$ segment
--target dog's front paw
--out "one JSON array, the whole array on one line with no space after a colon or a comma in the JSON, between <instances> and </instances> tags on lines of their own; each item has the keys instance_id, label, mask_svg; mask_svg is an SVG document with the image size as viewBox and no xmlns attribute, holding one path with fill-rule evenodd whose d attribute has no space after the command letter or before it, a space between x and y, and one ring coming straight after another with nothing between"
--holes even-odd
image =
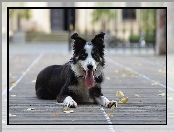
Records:
<instances>
[{"instance_id":1,"label":"dog's front paw","mask_svg":"<svg viewBox=\"0 0 174 132\"><path fill-rule=\"evenodd\" d=\"M67 107L76 108L77 107L77 103L71 98L73 97L67 96L63 102L65 106L66 105Z\"/></svg>"},{"instance_id":2,"label":"dog's front paw","mask_svg":"<svg viewBox=\"0 0 174 132\"><path fill-rule=\"evenodd\" d=\"M117 101L112 100L112 101L107 102L106 105L107 108L111 108L113 106L117 107Z\"/></svg>"}]
</instances>

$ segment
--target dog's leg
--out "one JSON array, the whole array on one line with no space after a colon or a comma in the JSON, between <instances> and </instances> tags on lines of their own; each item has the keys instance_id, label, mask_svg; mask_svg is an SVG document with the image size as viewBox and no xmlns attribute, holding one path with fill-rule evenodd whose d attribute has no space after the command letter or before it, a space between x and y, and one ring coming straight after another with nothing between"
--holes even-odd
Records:
<instances>
[{"instance_id":1,"label":"dog's leg","mask_svg":"<svg viewBox=\"0 0 174 132\"><path fill-rule=\"evenodd\" d=\"M73 108L77 107L77 103L73 100L71 96L70 97L68 93L66 93L66 92L68 88L70 80L70 78L67 78L65 85L62 87L60 92L56 99L58 103L62 103L68 107L72 107ZM71 73L69 73L69 76L71 76Z\"/></svg>"},{"instance_id":2,"label":"dog's leg","mask_svg":"<svg viewBox=\"0 0 174 132\"><path fill-rule=\"evenodd\" d=\"M115 101L110 101L104 96L98 96L100 97L95 97L96 102L99 104L108 108L111 108L113 106L117 107L117 102Z\"/></svg>"},{"instance_id":3,"label":"dog's leg","mask_svg":"<svg viewBox=\"0 0 174 132\"><path fill-rule=\"evenodd\" d=\"M63 103L68 107L73 107L73 108L77 107L77 103L73 100L71 96L67 96L64 100Z\"/></svg>"},{"instance_id":4,"label":"dog's leg","mask_svg":"<svg viewBox=\"0 0 174 132\"><path fill-rule=\"evenodd\" d=\"M111 108L114 104L116 108L117 106L117 102L115 101L110 101L104 96L103 95L101 91L101 87L100 86L96 86L96 87L91 88L89 92L90 92L91 97L94 98L94 99L96 102L97 103L108 108Z\"/></svg>"},{"instance_id":5,"label":"dog's leg","mask_svg":"<svg viewBox=\"0 0 174 132\"><path fill-rule=\"evenodd\" d=\"M58 95L56 100L57 100L58 103L63 103L65 106L73 108L77 107L77 103L73 100L71 96L65 95L62 96Z\"/></svg>"}]
</instances>

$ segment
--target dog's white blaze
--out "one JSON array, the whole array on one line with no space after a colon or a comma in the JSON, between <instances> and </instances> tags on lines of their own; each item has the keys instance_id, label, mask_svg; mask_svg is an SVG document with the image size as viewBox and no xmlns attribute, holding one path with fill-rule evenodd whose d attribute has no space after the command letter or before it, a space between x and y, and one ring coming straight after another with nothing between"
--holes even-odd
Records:
<instances>
[{"instance_id":1,"label":"dog's white blaze","mask_svg":"<svg viewBox=\"0 0 174 132\"><path fill-rule=\"evenodd\" d=\"M81 62L82 66L86 71L87 69L87 65L92 65L94 70L95 68L96 70L96 64L94 58L93 58L91 53L93 48L93 45L92 44L87 42L84 48L85 49L87 54L87 58L83 61Z\"/></svg>"}]
</instances>

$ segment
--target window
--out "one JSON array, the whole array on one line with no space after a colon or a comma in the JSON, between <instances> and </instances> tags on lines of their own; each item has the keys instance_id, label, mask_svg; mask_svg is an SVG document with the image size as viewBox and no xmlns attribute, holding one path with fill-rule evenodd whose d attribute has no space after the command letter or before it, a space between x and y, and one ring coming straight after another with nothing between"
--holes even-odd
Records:
<instances>
[{"instance_id":1,"label":"window","mask_svg":"<svg viewBox=\"0 0 174 132\"><path fill-rule=\"evenodd\" d=\"M136 19L136 9L123 9L122 12L122 16L123 20L132 20Z\"/></svg>"}]
</instances>

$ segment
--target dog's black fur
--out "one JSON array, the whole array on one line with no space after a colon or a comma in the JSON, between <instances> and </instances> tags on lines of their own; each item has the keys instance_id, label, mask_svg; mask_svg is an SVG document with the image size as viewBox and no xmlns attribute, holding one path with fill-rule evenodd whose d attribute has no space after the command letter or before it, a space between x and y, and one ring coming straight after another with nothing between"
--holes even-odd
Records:
<instances>
[{"instance_id":1,"label":"dog's black fur","mask_svg":"<svg viewBox=\"0 0 174 132\"><path fill-rule=\"evenodd\" d=\"M75 66L78 62L80 60L84 60L85 58L83 51L84 53L84 45L86 44L86 40L85 40L80 37L79 37L77 33L76 33L71 36L71 38L75 40L74 43L73 48L74 52L73 57L70 59L71 60L63 65L54 65L47 67L40 72L37 77L35 88L37 97L40 99L56 99L58 103L60 103L64 102L64 101L67 96L71 96L74 101L79 102L83 102L83 97L88 93L81 94L77 94L79 93L74 91L78 90L80 91L80 87L77 86L83 81L79 81L85 77L83 76L79 76L72 70L72 66ZM97 35L92 40L93 48L92 53L93 51L92 58L97 62L99 66L103 68L105 64L104 55L104 33L101 33ZM98 97L103 96L102 92L101 91L101 84L103 81L103 72L101 71L100 75L94 76L95 85L91 88L86 88L89 92L89 98L93 99L95 103L95 98ZM70 87L72 87L75 89L70 89ZM72 107L74 106L69 106ZM107 106L110 107L112 106Z\"/></svg>"}]
</instances>

